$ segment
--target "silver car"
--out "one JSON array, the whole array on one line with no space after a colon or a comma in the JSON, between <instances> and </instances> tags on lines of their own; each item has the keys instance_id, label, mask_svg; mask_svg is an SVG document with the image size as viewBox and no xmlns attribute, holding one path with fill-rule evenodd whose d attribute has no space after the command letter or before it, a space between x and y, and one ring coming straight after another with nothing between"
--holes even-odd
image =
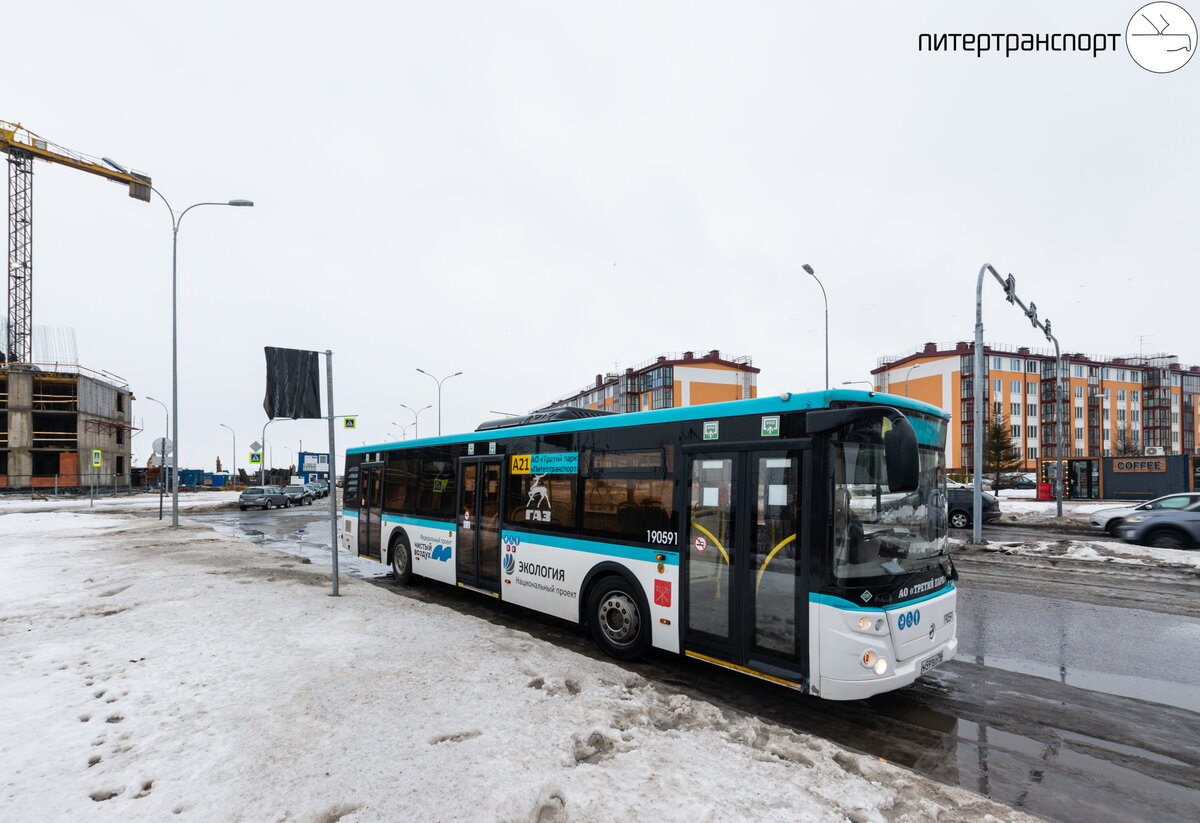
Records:
<instances>
[{"instance_id":1,"label":"silver car","mask_svg":"<svg viewBox=\"0 0 1200 823\"><path fill-rule=\"evenodd\" d=\"M1094 511L1090 518L1091 525L1103 529L1112 536L1118 536L1117 530L1123 521L1131 515L1162 510L1181 510L1200 502L1200 493L1178 493L1160 497L1135 505L1105 508Z\"/></svg>"},{"instance_id":2,"label":"silver car","mask_svg":"<svg viewBox=\"0 0 1200 823\"><path fill-rule=\"evenodd\" d=\"M248 488L242 491L239 497L239 508L243 511L249 508L271 509L277 506L285 508L290 506L290 499L282 490L274 486L257 486Z\"/></svg>"},{"instance_id":3,"label":"silver car","mask_svg":"<svg viewBox=\"0 0 1200 823\"><path fill-rule=\"evenodd\" d=\"M1143 511L1126 516L1117 528L1117 534L1124 541L1158 548L1187 549L1200 548L1200 500L1185 509Z\"/></svg>"}]
</instances>

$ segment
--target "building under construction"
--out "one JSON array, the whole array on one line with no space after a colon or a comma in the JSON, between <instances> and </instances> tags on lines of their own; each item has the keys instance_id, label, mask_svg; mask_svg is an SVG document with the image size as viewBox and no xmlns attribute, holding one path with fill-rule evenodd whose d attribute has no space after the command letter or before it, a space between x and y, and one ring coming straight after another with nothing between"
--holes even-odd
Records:
<instances>
[{"instance_id":1,"label":"building under construction","mask_svg":"<svg viewBox=\"0 0 1200 823\"><path fill-rule=\"evenodd\" d=\"M114 376L95 373L77 366L39 366L0 363L0 489L27 489L124 488L129 485L131 458L131 393L127 385Z\"/></svg>"},{"instance_id":2,"label":"building under construction","mask_svg":"<svg viewBox=\"0 0 1200 823\"><path fill-rule=\"evenodd\" d=\"M46 329L32 326L33 221L32 194L34 160L74 169L126 185L130 196L148 203L152 192L150 176L125 170L116 162L75 152L43 138L20 125L0 120L0 152L8 154L8 290L7 313L0 325L0 489L110 487L129 486L131 454L130 391L121 379L65 363L77 363L71 337L69 356L35 356L40 330L44 344Z\"/></svg>"}]
</instances>

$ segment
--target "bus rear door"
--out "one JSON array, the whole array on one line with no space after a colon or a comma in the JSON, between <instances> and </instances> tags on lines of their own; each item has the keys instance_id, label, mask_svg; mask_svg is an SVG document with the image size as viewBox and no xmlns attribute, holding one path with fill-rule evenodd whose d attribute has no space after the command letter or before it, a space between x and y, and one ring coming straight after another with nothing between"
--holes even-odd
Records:
<instances>
[{"instance_id":1,"label":"bus rear door","mask_svg":"<svg viewBox=\"0 0 1200 823\"><path fill-rule=\"evenodd\" d=\"M364 464L360 467L359 484L360 504L359 513L357 554L380 561L381 537L381 512L383 496L382 482L383 476L383 464Z\"/></svg>"},{"instance_id":2,"label":"bus rear door","mask_svg":"<svg viewBox=\"0 0 1200 823\"><path fill-rule=\"evenodd\" d=\"M802 479L811 454L807 441L783 441L778 448L722 450L710 446L689 450L689 485L687 489L684 557L684 651L690 656L736 668L745 668L794 684L802 682L806 673L807 623L807 588L804 572L801 519Z\"/></svg>"}]
</instances>

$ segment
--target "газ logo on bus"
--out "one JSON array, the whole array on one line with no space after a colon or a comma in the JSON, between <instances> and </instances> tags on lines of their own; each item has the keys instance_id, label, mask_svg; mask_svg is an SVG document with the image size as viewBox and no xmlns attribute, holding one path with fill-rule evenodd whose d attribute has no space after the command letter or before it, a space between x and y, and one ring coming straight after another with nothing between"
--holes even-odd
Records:
<instances>
[{"instance_id":1,"label":"\u0433\u0430\u0437 logo on bus","mask_svg":"<svg viewBox=\"0 0 1200 823\"><path fill-rule=\"evenodd\" d=\"M512 575L515 570L515 560L513 555L509 553L505 553L503 560L503 569L505 574Z\"/></svg>"}]
</instances>

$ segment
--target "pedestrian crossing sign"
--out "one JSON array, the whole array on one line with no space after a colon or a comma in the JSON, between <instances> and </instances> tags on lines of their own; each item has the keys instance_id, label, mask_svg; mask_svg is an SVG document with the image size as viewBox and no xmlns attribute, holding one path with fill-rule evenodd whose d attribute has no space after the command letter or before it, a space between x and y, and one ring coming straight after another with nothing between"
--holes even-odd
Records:
<instances>
[{"instance_id":1,"label":"pedestrian crossing sign","mask_svg":"<svg viewBox=\"0 0 1200 823\"><path fill-rule=\"evenodd\" d=\"M344 429L356 429L356 418L352 417L346 417L344 420Z\"/></svg>"},{"instance_id":2,"label":"pedestrian crossing sign","mask_svg":"<svg viewBox=\"0 0 1200 823\"><path fill-rule=\"evenodd\" d=\"M249 462L252 464L262 464L262 454L259 452L251 452L249 456Z\"/></svg>"}]
</instances>

